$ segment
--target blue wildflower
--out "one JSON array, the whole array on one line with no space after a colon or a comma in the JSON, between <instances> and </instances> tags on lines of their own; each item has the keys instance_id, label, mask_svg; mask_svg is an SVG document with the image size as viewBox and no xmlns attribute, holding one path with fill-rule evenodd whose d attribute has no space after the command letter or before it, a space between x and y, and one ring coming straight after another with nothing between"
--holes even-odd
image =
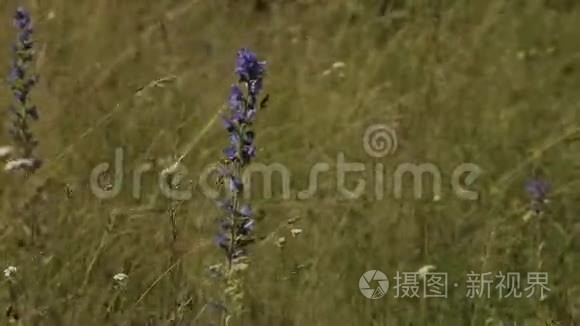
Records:
<instances>
[{"instance_id":1,"label":"blue wildflower","mask_svg":"<svg viewBox=\"0 0 580 326\"><path fill-rule=\"evenodd\" d=\"M227 159L231 161L235 160L237 156L237 151L235 146L229 146L224 149L224 153Z\"/></svg>"},{"instance_id":2,"label":"blue wildflower","mask_svg":"<svg viewBox=\"0 0 580 326\"><path fill-rule=\"evenodd\" d=\"M14 25L18 30L16 41L12 48L14 56L10 64L10 72L8 78L9 85L15 102L8 109L12 119L11 126L9 131L19 152L20 159L28 160L33 162L27 170L32 171L40 167L40 160L34 157L33 152L37 142L34 138L29 125L30 120L39 120L39 115L36 106L32 105L29 98L30 92L37 81L37 77L33 74L29 72L30 65L33 59L34 54L32 37L33 31L30 14L20 6L16 11L13 18Z\"/></svg>"},{"instance_id":3,"label":"blue wildflower","mask_svg":"<svg viewBox=\"0 0 580 326\"><path fill-rule=\"evenodd\" d=\"M232 85L231 90L231 92L229 100L229 105L232 110L239 110L239 109L243 104L243 94L240 88L236 85Z\"/></svg>"},{"instance_id":4,"label":"blue wildflower","mask_svg":"<svg viewBox=\"0 0 580 326\"><path fill-rule=\"evenodd\" d=\"M242 191L243 189L243 184L240 178L236 176L231 176L229 179L228 183L229 191L233 193L238 193Z\"/></svg>"},{"instance_id":5,"label":"blue wildflower","mask_svg":"<svg viewBox=\"0 0 580 326\"><path fill-rule=\"evenodd\" d=\"M239 214L242 216L247 217L251 216L251 207L247 204L243 205L242 206L239 210Z\"/></svg>"},{"instance_id":6,"label":"blue wildflower","mask_svg":"<svg viewBox=\"0 0 580 326\"><path fill-rule=\"evenodd\" d=\"M238 51L235 71L239 76L241 81L251 84L260 81L260 88L261 86L261 80L265 70L265 66L266 62L257 60L256 54L244 48L243 48ZM255 92L252 92L252 94L256 94L260 91L254 85Z\"/></svg>"},{"instance_id":7,"label":"blue wildflower","mask_svg":"<svg viewBox=\"0 0 580 326\"><path fill-rule=\"evenodd\" d=\"M546 201L549 188L549 184L546 180L536 178L534 179L528 180L525 186L526 191L532 199L531 206L532 210L538 213L540 212L543 205Z\"/></svg>"},{"instance_id":8,"label":"blue wildflower","mask_svg":"<svg viewBox=\"0 0 580 326\"><path fill-rule=\"evenodd\" d=\"M28 13L24 8L20 7L16 10L14 17L14 25L19 28L23 30L30 30L30 27L31 19Z\"/></svg>"},{"instance_id":9,"label":"blue wildflower","mask_svg":"<svg viewBox=\"0 0 580 326\"><path fill-rule=\"evenodd\" d=\"M230 249L229 248L229 241L228 237L224 234L220 232L215 238L214 240L217 245L222 248L226 250Z\"/></svg>"},{"instance_id":10,"label":"blue wildflower","mask_svg":"<svg viewBox=\"0 0 580 326\"><path fill-rule=\"evenodd\" d=\"M533 180L529 180L526 184L526 190L528 193L534 200L543 201L545 200L549 189L549 185L545 180L539 179L531 179Z\"/></svg>"},{"instance_id":11,"label":"blue wildflower","mask_svg":"<svg viewBox=\"0 0 580 326\"><path fill-rule=\"evenodd\" d=\"M226 251L227 258L231 265L232 261L247 254L246 246L253 242L252 233L256 222L252 217L252 211L249 205L240 203L241 194L244 188L241 178L241 170L250 163L256 154L255 139L255 133L252 129L252 122L258 110L258 106L256 98L262 87L262 82L265 71L265 61L259 61L254 53L246 49L240 49L237 54L235 71L238 75L240 84L245 87L234 85L230 88L228 103L230 109L227 115L222 116L222 122L227 132L229 143L223 151L226 163L219 170L220 176L224 182L227 193L224 198L218 199L218 206L224 210L226 217L220 221L220 229L215 243Z\"/></svg>"},{"instance_id":12,"label":"blue wildflower","mask_svg":"<svg viewBox=\"0 0 580 326\"><path fill-rule=\"evenodd\" d=\"M224 116L221 117L222 121L222 122L227 131L231 133L232 132L235 130L235 126L233 121L232 121L228 118Z\"/></svg>"}]
</instances>

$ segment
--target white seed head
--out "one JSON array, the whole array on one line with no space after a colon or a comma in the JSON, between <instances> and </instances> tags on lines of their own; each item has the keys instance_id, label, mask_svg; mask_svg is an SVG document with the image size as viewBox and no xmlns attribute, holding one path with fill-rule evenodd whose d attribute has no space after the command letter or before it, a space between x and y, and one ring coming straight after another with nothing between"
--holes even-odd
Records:
<instances>
[{"instance_id":1,"label":"white seed head","mask_svg":"<svg viewBox=\"0 0 580 326\"><path fill-rule=\"evenodd\" d=\"M285 237L279 237L277 241L276 240L276 245L279 247L284 247L285 243L286 245L286 241Z\"/></svg>"},{"instance_id":2,"label":"white seed head","mask_svg":"<svg viewBox=\"0 0 580 326\"><path fill-rule=\"evenodd\" d=\"M8 266L4 271L4 276L9 279L13 278L16 273L17 273L18 269L14 266Z\"/></svg>"},{"instance_id":3,"label":"white seed head","mask_svg":"<svg viewBox=\"0 0 580 326\"><path fill-rule=\"evenodd\" d=\"M127 281L128 277L128 275L124 273L119 273L115 275L114 274L113 278L116 282L121 283L123 283Z\"/></svg>"},{"instance_id":4,"label":"white seed head","mask_svg":"<svg viewBox=\"0 0 580 326\"><path fill-rule=\"evenodd\" d=\"M14 150L14 148L10 146L0 146L0 159L2 159L6 158L10 156Z\"/></svg>"},{"instance_id":5,"label":"white seed head","mask_svg":"<svg viewBox=\"0 0 580 326\"><path fill-rule=\"evenodd\" d=\"M344 62L338 61L334 63L333 62L332 68L335 69L340 69L345 67L347 65Z\"/></svg>"},{"instance_id":6,"label":"white seed head","mask_svg":"<svg viewBox=\"0 0 580 326\"><path fill-rule=\"evenodd\" d=\"M433 265L425 265L418 270L417 273L419 276L419 278L424 280L427 274L429 273L437 267Z\"/></svg>"},{"instance_id":7,"label":"white seed head","mask_svg":"<svg viewBox=\"0 0 580 326\"><path fill-rule=\"evenodd\" d=\"M23 158L19 159L9 160L5 165L4 170L8 172L16 171L17 170L21 170L32 169L39 166L40 162L40 161L36 159L26 158Z\"/></svg>"},{"instance_id":8,"label":"white seed head","mask_svg":"<svg viewBox=\"0 0 580 326\"><path fill-rule=\"evenodd\" d=\"M126 275L128 274L122 273L118 273L117 275L116 273L114 277L113 275L113 279L116 281L122 282L123 281L129 278L130 277Z\"/></svg>"},{"instance_id":9,"label":"white seed head","mask_svg":"<svg viewBox=\"0 0 580 326\"><path fill-rule=\"evenodd\" d=\"M291 233L293 237L295 237L299 235L303 232L303 230L298 228L293 228L292 230L291 228Z\"/></svg>"}]
</instances>

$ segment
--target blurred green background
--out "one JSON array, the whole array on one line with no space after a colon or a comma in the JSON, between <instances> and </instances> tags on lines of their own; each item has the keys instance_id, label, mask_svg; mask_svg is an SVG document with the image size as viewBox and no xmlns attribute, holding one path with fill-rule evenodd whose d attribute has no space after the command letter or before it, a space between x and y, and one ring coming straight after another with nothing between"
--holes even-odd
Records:
<instances>
[{"instance_id":1,"label":"blurred green background","mask_svg":"<svg viewBox=\"0 0 580 326\"><path fill-rule=\"evenodd\" d=\"M256 7L253 2L196 0L120 1L1 1L0 6L0 74L9 74L10 45L15 38L11 17L18 4L30 9L34 23L37 54L34 62L41 81L31 93L42 117L33 127L45 165L30 178L4 173L0 176L0 267L17 266L16 282L6 280L0 293L0 305L22 325L218 325L219 315L212 307L221 294L206 268L223 260L223 254L212 242L219 210L197 183L200 173L219 158L228 138L215 117L226 102L230 84L237 81L233 71L236 50L247 46L268 62L264 91L270 94L270 106L257 116L257 164L281 163L291 171L292 190L306 190L312 165L328 162L332 169L319 177L317 193L310 199L282 198L279 179L273 183L274 197L265 199L257 186L252 201L261 216L257 231L262 239L251 248L251 263L244 280L244 313L229 325L573 325L580 320L580 229L579 210L580 6L573 0L546 0L270 1ZM376 163L384 164L386 178L400 163L431 163L440 168L444 184L441 199L434 202L429 194L417 200L410 193L397 199L388 188L382 200L375 199L373 177ZM545 298L500 299L494 288L490 298L466 298L466 275L470 272L548 272L550 291ZM192 184L193 198L178 204L161 195L153 171L146 175L140 199L132 197L132 170L141 164L151 161L157 173L181 156ZM433 264L438 272L449 273L448 298L396 298L392 286L397 272L412 272ZM121 194L110 200L99 200L90 189L91 170L103 162L113 163L116 148L123 148L125 177ZM394 154L376 159L364 151L363 134L372 124L384 124L396 129L399 144ZM481 196L475 202L455 197L450 184L453 168L469 161L484 169L474 186ZM337 192L336 161L341 152L348 162L366 163L366 172L347 176L347 186L354 190L357 178L366 180L366 194L357 199L345 199ZM550 200L541 216L529 216L525 181L541 172L551 185ZM358 289L359 277L369 269L379 269L391 279L391 290L379 300L367 300ZM129 276L126 289L115 289L113 275L123 272ZM12 97L4 80L0 92L0 105L7 108ZM0 128L0 145L11 143L4 125ZM276 244L281 236L287 240L282 249ZM293 238L291 228L304 231ZM410 178L403 190L413 190Z\"/></svg>"}]
</instances>

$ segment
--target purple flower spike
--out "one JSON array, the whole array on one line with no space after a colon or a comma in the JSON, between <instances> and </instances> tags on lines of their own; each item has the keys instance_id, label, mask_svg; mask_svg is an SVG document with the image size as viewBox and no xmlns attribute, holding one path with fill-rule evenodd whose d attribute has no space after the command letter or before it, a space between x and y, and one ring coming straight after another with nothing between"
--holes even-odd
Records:
<instances>
[{"instance_id":1,"label":"purple flower spike","mask_svg":"<svg viewBox=\"0 0 580 326\"><path fill-rule=\"evenodd\" d=\"M529 180L526 184L526 190L531 197L535 200L540 201L544 201L546 198L547 194L549 190L549 185L545 180L537 179L532 179L534 180Z\"/></svg>"},{"instance_id":2,"label":"purple flower spike","mask_svg":"<svg viewBox=\"0 0 580 326\"><path fill-rule=\"evenodd\" d=\"M244 48L243 48L238 51L235 71L239 76L242 81L251 83L253 81L260 80L264 74L265 66L266 62L257 60L256 54Z\"/></svg>"},{"instance_id":3,"label":"purple flower spike","mask_svg":"<svg viewBox=\"0 0 580 326\"><path fill-rule=\"evenodd\" d=\"M244 205L239 209L239 214L242 216L246 217L250 217L252 215L251 208L248 204Z\"/></svg>"},{"instance_id":4,"label":"purple flower spike","mask_svg":"<svg viewBox=\"0 0 580 326\"><path fill-rule=\"evenodd\" d=\"M241 90L238 86L234 85L231 88L231 93L229 99L229 105L232 110L239 110L243 104L243 94Z\"/></svg>"},{"instance_id":5,"label":"purple flower spike","mask_svg":"<svg viewBox=\"0 0 580 326\"><path fill-rule=\"evenodd\" d=\"M545 204L547 196L549 189L549 184L545 180L539 179L532 179L527 182L525 187L526 191L530 196L532 200L530 205L532 210L537 213L540 213Z\"/></svg>"},{"instance_id":6,"label":"purple flower spike","mask_svg":"<svg viewBox=\"0 0 580 326\"><path fill-rule=\"evenodd\" d=\"M14 18L14 23L15 27L16 27L23 30L30 29L31 18L30 17L29 13L22 7L18 7L15 13Z\"/></svg>"},{"instance_id":7,"label":"purple flower spike","mask_svg":"<svg viewBox=\"0 0 580 326\"><path fill-rule=\"evenodd\" d=\"M265 62L258 60L256 54L246 49L240 49L237 54L235 70L239 77L239 85L233 85L228 96L228 105L230 109L226 116L222 117L223 124L227 131L229 145L224 149L225 163L222 163L219 172L224 182L227 191L223 191L224 197L218 200L218 204L225 213L225 217L220 222L220 226L215 244L224 249L230 265L234 259L247 255L247 246L255 241L252 235L255 225L255 221L252 217L252 211L250 205L240 205L241 198L244 188L241 178L243 168L249 164L256 154L255 133L252 129L252 123L257 113L258 105L257 95L261 91L265 69Z\"/></svg>"},{"instance_id":8,"label":"purple flower spike","mask_svg":"<svg viewBox=\"0 0 580 326\"><path fill-rule=\"evenodd\" d=\"M243 185L241 181L238 177L233 176L231 177L230 178L228 184L229 190L233 193L238 193L242 191L243 189Z\"/></svg>"},{"instance_id":9,"label":"purple flower spike","mask_svg":"<svg viewBox=\"0 0 580 326\"><path fill-rule=\"evenodd\" d=\"M227 159L230 160L234 160L237 156L237 152L235 147L234 146L230 146L224 149L224 153Z\"/></svg>"},{"instance_id":10,"label":"purple flower spike","mask_svg":"<svg viewBox=\"0 0 580 326\"><path fill-rule=\"evenodd\" d=\"M224 234L220 233L219 233L214 240L216 244L220 247L224 249L228 249L229 241L229 239Z\"/></svg>"},{"instance_id":11,"label":"purple flower spike","mask_svg":"<svg viewBox=\"0 0 580 326\"><path fill-rule=\"evenodd\" d=\"M39 119L39 115L36 106L30 104L29 94L37 81L37 77L29 71L34 57L33 42L32 38L33 30L30 15L24 8L19 7L14 14L13 19L14 25L18 31L14 44L12 45L13 57L10 63L10 72L8 78L8 82L12 93L13 103L9 108L9 113L11 117L10 135L13 139L15 147L18 152L19 159L41 162L38 158L34 157L33 151L37 144L30 129L30 122ZM36 164L28 169L28 172L32 172L41 166Z\"/></svg>"},{"instance_id":12,"label":"purple flower spike","mask_svg":"<svg viewBox=\"0 0 580 326\"><path fill-rule=\"evenodd\" d=\"M224 126L228 132L231 132L236 129L235 128L233 121L226 117L222 117L222 122Z\"/></svg>"}]
</instances>

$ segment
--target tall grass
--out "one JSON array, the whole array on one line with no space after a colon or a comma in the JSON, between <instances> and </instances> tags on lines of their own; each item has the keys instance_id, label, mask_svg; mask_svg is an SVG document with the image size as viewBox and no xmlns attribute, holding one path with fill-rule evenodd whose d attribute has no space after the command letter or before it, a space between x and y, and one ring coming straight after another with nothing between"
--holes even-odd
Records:
<instances>
[{"instance_id":1,"label":"tall grass","mask_svg":"<svg viewBox=\"0 0 580 326\"><path fill-rule=\"evenodd\" d=\"M252 268L247 270L244 285L244 314L229 325L545 325L556 321L569 326L580 320L578 187L580 75L580 8L572 2L555 0L395 1L381 16L382 1L279 1L264 12L237 1L164 0L148 3L117 1L80 2L56 0L19 2L11 0L0 2L0 61L9 75L10 45L14 38L10 19L19 4L29 9L34 20L36 47L35 70L41 77L30 99L41 109L42 118L30 127L40 142L36 150L44 165L27 179L10 174L0 174L0 263L17 268L0 293L0 305L10 310L7 318L24 325L210 325L219 323L220 310L214 304L215 285L206 268L224 255L212 242L217 211L197 179L222 153L224 135L217 116L227 100L234 55L240 47L252 48L268 61L268 91L272 99L255 124L258 136L256 163L281 163L291 171L291 199L282 198L280 179L275 178L273 196L263 196L260 178L252 179L252 204L256 212L258 242L252 248ZM397 272L415 272L425 265L433 265L450 279L447 299L394 298L392 288L380 300L368 300L358 289L359 279L366 270L379 269L392 280ZM386 181L400 163L431 163L440 168L445 182L440 200L395 197L388 186L381 201L373 197L375 164L384 163ZM466 298L465 279L469 272L548 272L550 292L543 301L538 297L500 300L495 291L491 298ZM365 162L366 195L352 201L337 193L336 161L341 152L348 162ZM398 147L392 155L375 159L364 152L363 137L367 126L384 123L397 131ZM112 165L102 179L102 187L114 181L115 149L123 149L123 187L118 197L99 200L91 190L91 170L105 161ZM177 161L189 171L181 186L191 185L193 199L177 203L162 194L155 175ZM464 201L454 195L449 180L454 168L465 161L477 164L484 171L473 187L480 193L477 201ZM524 182L540 171L551 186L542 214L529 216L530 200ZM296 192L307 188L311 169L317 163L329 163L330 171L320 175L313 198L299 199ZM153 170L144 174L140 197L135 199L132 178L135 168L149 162ZM7 108L12 99L8 83L1 83L0 107ZM32 246L27 216L33 213L38 230ZM7 128L1 126L0 146L10 142ZM346 179L349 190L357 185L354 173Z\"/></svg>"}]
</instances>

